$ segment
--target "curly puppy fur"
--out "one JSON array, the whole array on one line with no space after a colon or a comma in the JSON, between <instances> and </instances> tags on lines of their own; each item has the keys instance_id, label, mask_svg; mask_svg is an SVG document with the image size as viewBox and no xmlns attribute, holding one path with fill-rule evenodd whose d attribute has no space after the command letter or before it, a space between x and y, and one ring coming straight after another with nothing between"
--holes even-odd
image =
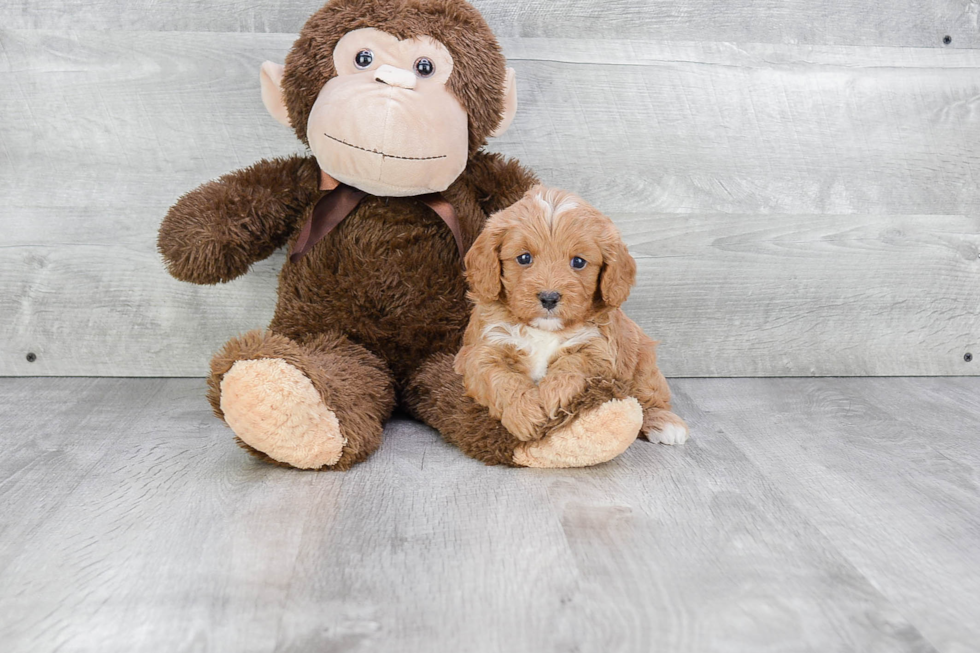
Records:
<instances>
[{"instance_id":1,"label":"curly puppy fur","mask_svg":"<svg viewBox=\"0 0 980 653\"><path fill-rule=\"evenodd\" d=\"M656 345L620 308L635 280L636 266L612 221L579 197L567 192L536 186L512 206L493 216L465 259L475 306L454 368L464 376L465 391L521 441L538 439L582 408L583 393L605 382L616 389L616 395L636 397L644 411L643 433L647 436L669 424L684 425L670 410L670 391L656 364Z\"/></svg>"},{"instance_id":2,"label":"curly puppy fur","mask_svg":"<svg viewBox=\"0 0 980 653\"><path fill-rule=\"evenodd\" d=\"M447 353L434 356L421 366L408 386L405 401L413 406L413 412L417 417L442 433L444 438L469 456L492 465L515 465L514 452L523 443L503 427L500 421L491 417L487 408L466 395L462 377L453 370L453 356ZM593 410L614 399L625 399L629 397L629 386L611 379L589 379L586 389L542 427L542 438L566 428L578 416Z\"/></svg>"},{"instance_id":3,"label":"curly puppy fur","mask_svg":"<svg viewBox=\"0 0 980 653\"><path fill-rule=\"evenodd\" d=\"M268 332L247 334L228 343L212 362L210 399L219 417L221 379L236 361L280 357L309 376L325 403L337 416L348 444L334 469L344 469L368 456L377 447L384 422L399 395L406 409L438 428L447 413L458 409L454 399L438 393L444 381L416 372L433 356L454 354L460 346L469 311L461 263L452 232L434 212L415 198L368 197L337 227L298 262L286 262L279 277L278 304ZM282 85L291 123L304 143L307 117L320 89L335 73L330 55L339 39L348 31L371 26L401 38L430 35L447 46L455 61L448 85L468 114L470 155L465 170L442 195L456 208L466 248L475 241L488 215L516 202L537 179L518 163L480 150L501 119L505 62L494 36L474 7L457 0L333 0L310 18L287 58ZM214 180L183 196L166 214L157 243L172 276L201 285L227 282L247 272L251 265L296 239L323 192L319 190L320 170L312 155L262 161ZM452 427L471 433L500 427L484 413L475 412ZM481 459L510 464L516 444L502 438L498 453ZM423 405L421 397L445 397L444 403Z\"/></svg>"}]
</instances>

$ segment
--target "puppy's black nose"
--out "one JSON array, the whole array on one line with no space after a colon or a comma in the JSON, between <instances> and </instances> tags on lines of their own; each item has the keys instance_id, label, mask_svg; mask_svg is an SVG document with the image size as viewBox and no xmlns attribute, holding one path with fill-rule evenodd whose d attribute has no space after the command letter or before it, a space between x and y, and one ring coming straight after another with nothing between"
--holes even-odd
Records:
<instances>
[{"instance_id":1,"label":"puppy's black nose","mask_svg":"<svg viewBox=\"0 0 980 653\"><path fill-rule=\"evenodd\" d=\"M554 308L558 304L561 297L560 293L556 291L543 291L538 293L538 298L541 304L545 309L550 310Z\"/></svg>"}]
</instances>

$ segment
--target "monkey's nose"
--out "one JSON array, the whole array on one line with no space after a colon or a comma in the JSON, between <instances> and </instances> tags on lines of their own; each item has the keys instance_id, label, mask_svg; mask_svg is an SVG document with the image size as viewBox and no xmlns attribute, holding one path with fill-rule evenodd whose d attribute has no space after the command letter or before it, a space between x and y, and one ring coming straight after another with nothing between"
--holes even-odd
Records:
<instances>
[{"instance_id":1,"label":"monkey's nose","mask_svg":"<svg viewBox=\"0 0 980 653\"><path fill-rule=\"evenodd\" d=\"M538 293L538 298L542 306L547 310L551 310L557 306L561 297L560 293L556 291L543 291Z\"/></svg>"},{"instance_id":2,"label":"monkey's nose","mask_svg":"<svg viewBox=\"0 0 980 653\"><path fill-rule=\"evenodd\" d=\"M411 71L384 64L375 70L375 80L382 83L393 86L411 90L415 88L417 80L416 75Z\"/></svg>"}]
</instances>

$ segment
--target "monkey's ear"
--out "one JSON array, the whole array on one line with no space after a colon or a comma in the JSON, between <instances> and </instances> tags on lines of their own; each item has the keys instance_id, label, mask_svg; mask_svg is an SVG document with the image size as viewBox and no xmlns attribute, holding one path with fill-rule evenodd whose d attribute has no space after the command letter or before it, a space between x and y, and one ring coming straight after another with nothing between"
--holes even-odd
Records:
<instances>
[{"instance_id":1,"label":"monkey's ear","mask_svg":"<svg viewBox=\"0 0 980 653\"><path fill-rule=\"evenodd\" d=\"M504 86L504 104L501 116L501 121L491 136L496 137L501 135L506 132L513 120L516 113L517 106L516 74L514 68L507 68Z\"/></svg>"},{"instance_id":2,"label":"monkey's ear","mask_svg":"<svg viewBox=\"0 0 980 653\"><path fill-rule=\"evenodd\" d=\"M261 94L263 103L270 115L283 125L287 127L291 127L286 106L283 99L281 87L284 66L270 61L265 61L261 66L260 72Z\"/></svg>"}]
</instances>

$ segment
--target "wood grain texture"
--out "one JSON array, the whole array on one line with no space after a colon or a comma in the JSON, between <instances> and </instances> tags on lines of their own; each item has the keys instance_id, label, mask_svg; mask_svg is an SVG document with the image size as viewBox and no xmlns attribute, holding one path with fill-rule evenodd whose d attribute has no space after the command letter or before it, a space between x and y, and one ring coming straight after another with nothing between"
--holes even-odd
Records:
<instances>
[{"instance_id":1,"label":"wood grain texture","mask_svg":"<svg viewBox=\"0 0 980 653\"><path fill-rule=\"evenodd\" d=\"M978 374L980 365L963 360L966 353L980 352L980 216L716 215L613 214L638 264L638 283L624 310L662 343L659 352L664 372L677 376L825 376Z\"/></svg>"},{"instance_id":2,"label":"wood grain texture","mask_svg":"<svg viewBox=\"0 0 980 653\"><path fill-rule=\"evenodd\" d=\"M660 363L670 376L783 376L941 374L978 374L976 362L964 362L965 352L980 352L978 329L980 220L953 216L774 216L614 214L638 263L638 284L625 310L660 342ZM141 244L137 237L126 243L80 243L0 249L0 310L14 326L1 346L6 374L139 376L146 375L200 376L206 371L209 358L232 334L267 325L275 300L276 273L285 260L281 252L256 266L249 275L221 287L197 287L170 279L157 261L151 225ZM38 356L32 364L25 359L28 351Z\"/></svg>"},{"instance_id":3,"label":"wood grain texture","mask_svg":"<svg viewBox=\"0 0 980 653\"><path fill-rule=\"evenodd\" d=\"M975 652L980 638L980 603L949 601L948 589L971 596L980 596L980 575L962 570L975 568L980 559L980 486L976 483L980 460L976 455L980 388L975 381L908 379L856 379L822 380L786 379L779 381L720 381L710 386L692 382L693 408L707 418L711 428L724 432L861 573L869 577L933 646L942 651Z\"/></svg>"},{"instance_id":4,"label":"wood grain texture","mask_svg":"<svg viewBox=\"0 0 980 653\"><path fill-rule=\"evenodd\" d=\"M840 0L742 0L721 3L709 0L584 0L513 2L498 0L472 0L499 37L541 37L581 39L645 39L656 40L943 47L943 36L953 37L948 47L977 47L980 9L974 0L893 0L861 0L844 2ZM321 2L317 0L269 0L256 5L233 1L174 0L165 4L148 0L7 0L0 8L0 24L12 29L91 29L238 32L296 32Z\"/></svg>"},{"instance_id":5,"label":"wood grain texture","mask_svg":"<svg viewBox=\"0 0 980 653\"><path fill-rule=\"evenodd\" d=\"M776 45L640 43L521 39L506 49L518 72L521 109L512 129L494 142L494 147L520 157L550 184L577 190L607 211L832 214L973 214L980 206L980 129L980 114L972 108L980 94L980 51L941 51L888 48L801 47Z\"/></svg>"},{"instance_id":6,"label":"wood grain texture","mask_svg":"<svg viewBox=\"0 0 980 653\"><path fill-rule=\"evenodd\" d=\"M646 652L873 651L961 653L980 638L974 570L980 562L977 459L956 457L947 445L966 446L980 429L977 379L678 380L674 384L678 410L692 425L693 440L676 449L639 441L617 460L594 469L549 471L490 468L462 456L425 427L399 418L389 425L381 450L348 473L303 473L256 463L234 445L229 431L209 414L200 380L44 379L0 379L0 445L6 453L0 469L0 638L6 651L310 651L314 650Z\"/></svg>"},{"instance_id":7,"label":"wood grain texture","mask_svg":"<svg viewBox=\"0 0 980 653\"><path fill-rule=\"evenodd\" d=\"M518 71L520 112L511 130L492 143L493 148L518 157L539 172L547 183L577 190L607 211L786 213L971 214L980 204L979 113L972 109L980 90L980 51L939 51L893 48L855 48L513 39L504 48ZM293 38L289 35L162 33L60 33L7 30L1 33L6 57L2 114L22 117L0 127L9 170L0 181L0 192L8 206L53 206L160 206L204 180L264 156L287 154L301 149L293 134L270 119L260 103L256 71L263 59L282 60Z\"/></svg>"},{"instance_id":8,"label":"wood grain texture","mask_svg":"<svg viewBox=\"0 0 980 653\"><path fill-rule=\"evenodd\" d=\"M520 111L512 130L492 147L520 158L550 184L575 190L617 219L640 262L640 282L628 309L663 345L663 368L670 375L977 374L980 366L962 361L980 338L979 242L980 114L980 51L964 50L509 38L503 44L519 75ZM266 116L258 95L257 70L262 59L282 60L293 36L282 34L64 32L0 30L0 115L19 117L0 122L0 201L4 214L0 239L0 375L200 375L211 353L233 334L268 323L281 254L238 282L218 288L197 288L168 279L154 250L155 232L168 204L201 182L260 158L298 151L296 139Z\"/></svg>"}]
</instances>

